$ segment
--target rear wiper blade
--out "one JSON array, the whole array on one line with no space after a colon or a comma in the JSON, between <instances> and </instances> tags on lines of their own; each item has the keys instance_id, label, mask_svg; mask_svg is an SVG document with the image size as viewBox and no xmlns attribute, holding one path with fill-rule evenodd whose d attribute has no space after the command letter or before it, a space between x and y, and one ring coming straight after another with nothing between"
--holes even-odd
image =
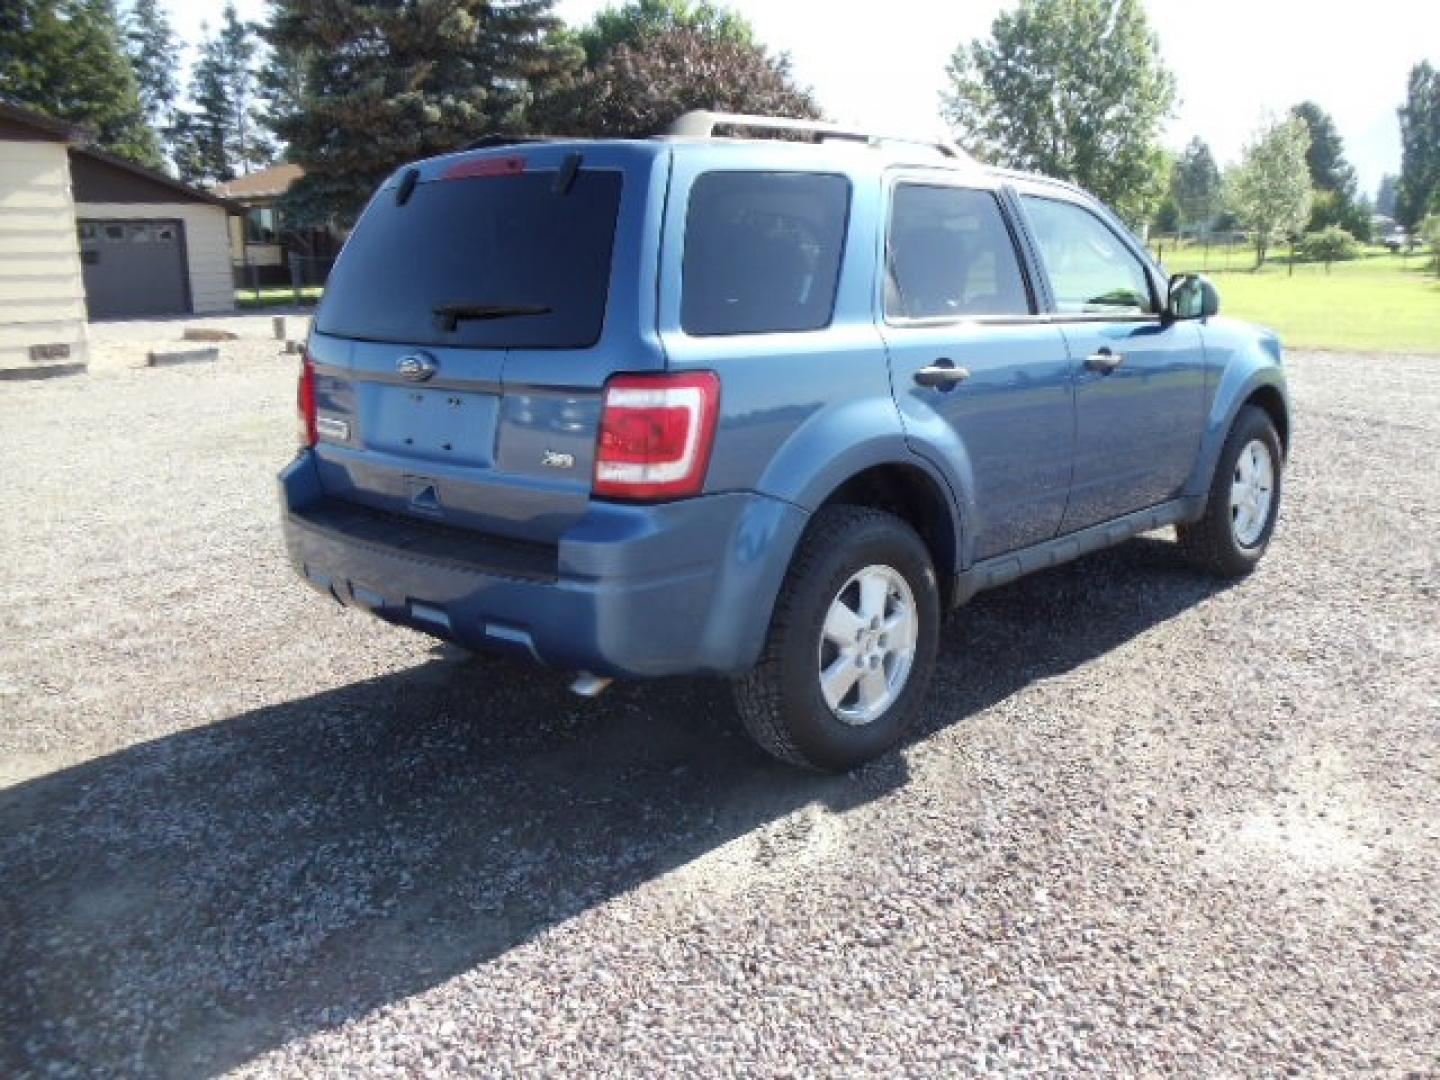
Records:
<instances>
[{"instance_id":1,"label":"rear wiper blade","mask_svg":"<svg viewBox=\"0 0 1440 1080\"><path fill-rule=\"evenodd\" d=\"M550 314L553 310L550 306L530 304L499 304L449 303L435 306L432 310L439 320L443 331L454 331L461 320L479 320L526 316L536 316Z\"/></svg>"}]
</instances>

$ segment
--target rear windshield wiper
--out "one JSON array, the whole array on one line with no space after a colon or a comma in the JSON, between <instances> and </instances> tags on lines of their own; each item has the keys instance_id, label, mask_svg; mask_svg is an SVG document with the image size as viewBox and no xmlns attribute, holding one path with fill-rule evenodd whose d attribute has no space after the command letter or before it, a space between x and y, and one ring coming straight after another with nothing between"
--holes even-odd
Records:
<instances>
[{"instance_id":1,"label":"rear windshield wiper","mask_svg":"<svg viewBox=\"0 0 1440 1080\"><path fill-rule=\"evenodd\" d=\"M536 316L550 314L554 310L550 306L530 304L499 304L449 303L438 305L432 309L444 331L454 331L461 320L479 320L526 316Z\"/></svg>"}]
</instances>

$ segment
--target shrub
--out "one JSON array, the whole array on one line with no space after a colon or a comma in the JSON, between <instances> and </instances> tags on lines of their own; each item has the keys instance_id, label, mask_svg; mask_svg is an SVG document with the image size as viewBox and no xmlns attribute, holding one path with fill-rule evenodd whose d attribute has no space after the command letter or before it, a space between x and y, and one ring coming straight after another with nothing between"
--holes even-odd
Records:
<instances>
[{"instance_id":1,"label":"shrub","mask_svg":"<svg viewBox=\"0 0 1440 1080\"><path fill-rule=\"evenodd\" d=\"M1302 239L1299 245L1299 253L1306 261L1323 262L1328 274L1331 263L1360 257L1361 248L1357 240L1348 232L1338 226L1333 225L1315 232L1307 233Z\"/></svg>"}]
</instances>

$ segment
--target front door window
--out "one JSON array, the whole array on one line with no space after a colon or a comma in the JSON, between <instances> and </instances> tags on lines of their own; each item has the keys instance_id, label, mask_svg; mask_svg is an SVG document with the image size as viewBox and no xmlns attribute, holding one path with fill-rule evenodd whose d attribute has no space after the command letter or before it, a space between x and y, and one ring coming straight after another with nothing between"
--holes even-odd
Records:
<instances>
[{"instance_id":1,"label":"front door window","mask_svg":"<svg viewBox=\"0 0 1440 1080\"><path fill-rule=\"evenodd\" d=\"M1023 197L1028 216L1050 279L1057 311L1062 314L1149 315L1158 311L1148 276L1139 260L1099 218L1079 205L1028 195Z\"/></svg>"}]
</instances>

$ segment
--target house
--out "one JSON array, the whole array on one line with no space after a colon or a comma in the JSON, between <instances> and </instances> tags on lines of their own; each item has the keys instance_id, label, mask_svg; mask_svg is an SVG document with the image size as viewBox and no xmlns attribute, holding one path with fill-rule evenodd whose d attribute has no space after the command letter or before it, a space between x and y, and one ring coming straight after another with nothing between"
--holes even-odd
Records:
<instances>
[{"instance_id":1,"label":"house","mask_svg":"<svg viewBox=\"0 0 1440 1080\"><path fill-rule=\"evenodd\" d=\"M220 197L182 183L166 175L89 147L84 130L0 101L0 378L84 369L87 349L86 319L149 317L234 310L235 300L228 251L228 218L240 208Z\"/></svg>"},{"instance_id":2,"label":"house","mask_svg":"<svg viewBox=\"0 0 1440 1080\"><path fill-rule=\"evenodd\" d=\"M82 370L87 362L86 312L69 169L68 147L75 133L71 127L0 104L0 378L42 371L53 373Z\"/></svg>"},{"instance_id":3,"label":"house","mask_svg":"<svg viewBox=\"0 0 1440 1080\"><path fill-rule=\"evenodd\" d=\"M243 217L231 221L231 258L238 286L253 288L265 285L297 285L322 284L340 244L340 238L326 229L294 228L285 221L279 205L281 199L305 172L299 164L280 163L215 186L214 193L243 207Z\"/></svg>"}]
</instances>

